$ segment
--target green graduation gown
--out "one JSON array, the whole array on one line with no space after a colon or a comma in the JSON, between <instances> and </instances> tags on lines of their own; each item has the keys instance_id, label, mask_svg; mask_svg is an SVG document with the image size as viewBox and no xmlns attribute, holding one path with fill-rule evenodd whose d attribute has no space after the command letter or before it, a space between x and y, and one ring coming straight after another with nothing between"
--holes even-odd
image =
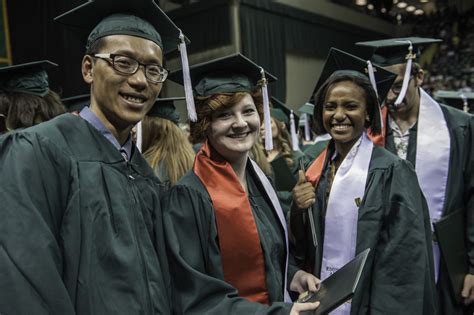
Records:
<instances>
[{"instance_id":1,"label":"green graduation gown","mask_svg":"<svg viewBox=\"0 0 474 315\"><path fill-rule=\"evenodd\" d=\"M9 133L2 138L0 144L0 201L0 313L7 314L171 314L170 278L165 248L159 197L160 184L153 172L136 148L132 149L131 161L125 161L117 149L91 125L80 117L70 114L64 114L52 120L22 131Z\"/></svg>"},{"instance_id":2,"label":"green graduation gown","mask_svg":"<svg viewBox=\"0 0 474 315\"><path fill-rule=\"evenodd\" d=\"M179 182L166 193L163 199L164 218L167 242L169 249L168 256L173 282L173 303L175 313L182 314L288 314L293 305L280 302L284 300L284 277L286 250L283 229L260 182L248 165L247 170L247 178L249 193L249 199L263 250L266 275L266 283L271 306L250 302L243 298L238 297L238 291L229 284L225 282L221 260L215 214L211 199L204 185L193 171L188 172ZM289 282L297 270L295 266L289 266L288 276Z\"/></svg>"},{"instance_id":3,"label":"green graduation gown","mask_svg":"<svg viewBox=\"0 0 474 315\"><path fill-rule=\"evenodd\" d=\"M303 148L303 152L309 157L310 161L314 160L324 151L327 146L329 142L329 140L323 140L325 141L320 141L316 143L308 145Z\"/></svg>"},{"instance_id":4,"label":"green graduation gown","mask_svg":"<svg viewBox=\"0 0 474 315\"><path fill-rule=\"evenodd\" d=\"M443 113L446 120L451 140L450 155L448 179L443 216L450 214L457 210L462 209L466 213L465 217L466 235L468 255L469 269L470 274L474 274L474 155L474 116L448 106L440 104ZM451 288L443 259L441 259L438 287L441 311L442 314L463 314L462 307L456 305ZM416 168L417 127L416 123L410 130L410 135L407 153L407 158ZM388 129L386 147L390 151L396 153L392 132Z\"/></svg>"},{"instance_id":5,"label":"green graduation gown","mask_svg":"<svg viewBox=\"0 0 474 315\"><path fill-rule=\"evenodd\" d=\"M428 209L412 167L407 163L382 148L374 146L369 167L364 196L359 209L357 228L356 255L367 248L371 250L351 305L351 314L435 314L435 294L431 243L427 244L431 239L428 218ZM321 177L317 191L317 201L312 208L318 240L318 246L315 251L311 238L310 223L304 223L304 239L298 240L293 245L294 255L300 265L317 276L320 276L321 269L324 235L324 214L327 204L326 196L328 168L327 166ZM304 218L307 222L308 218L306 214Z\"/></svg>"}]
</instances>

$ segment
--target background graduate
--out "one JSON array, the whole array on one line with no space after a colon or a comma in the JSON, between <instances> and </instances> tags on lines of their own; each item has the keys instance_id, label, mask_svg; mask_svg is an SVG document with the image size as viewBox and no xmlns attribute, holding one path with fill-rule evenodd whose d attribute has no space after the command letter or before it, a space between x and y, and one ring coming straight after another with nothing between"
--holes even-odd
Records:
<instances>
[{"instance_id":1,"label":"background graduate","mask_svg":"<svg viewBox=\"0 0 474 315\"><path fill-rule=\"evenodd\" d=\"M290 304L288 289L300 292L308 289L314 291L318 283L317 278L289 264L286 221L272 185L256 163L249 159L249 152L257 140L263 113L263 100L260 88L261 68L240 54L236 54L190 67L196 104L197 121L190 124L191 140L204 143L195 160L193 170L184 176L168 193L164 200L166 233L173 284L174 311L179 314L289 314L299 314L299 311L315 309L318 303L302 304ZM267 80L275 78L266 73Z\"/></svg>"},{"instance_id":2,"label":"background graduate","mask_svg":"<svg viewBox=\"0 0 474 315\"><path fill-rule=\"evenodd\" d=\"M416 62L422 47L441 40L427 38L409 37L357 43L370 49L372 62L397 74L397 78L389 92L384 107L388 108L385 148L411 163L415 168L421 188L428 204L431 222L435 222L441 218L460 210L465 221L466 258L468 266L468 272L465 276L462 292L455 292L451 289L445 263L440 254L438 244L433 240L433 248L436 278L441 312L445 314L460 314L464 312L473 313L456 302L456 296L462 295L465 304L474 303L474 160L473 156L474 144L474 117L452 107L440 104L431 98L421 87L424 77L424 71Z\"/></svg>"},{"instance_id":3,"label":"background graduate","mask_svg":"<svg viewBox=\"0 0 474 315\"><path fill-rule=\"evenodd\" d=\"M180 100L184 100L184 98L158 98L153 107L148 113L142 123L143 135L142 151L145 158L154 170L160 181L168 187L175 185L182 176L189 171L192 167L195 155L194 151L186 136L184 131L178 127L179 119L179 115L176 111L174 102Z\"/></svg>"},{"instance_id":4,"label":"background graduate","mask_svg":"<svg viewBox=\"0 0 474 315\"><path fill-rule=\"evenodd\" d=\"M66 112L58 94L50 89L47 70L57 66L56 64L46 60L43 60L0 68L0 111L5 117L5 129L10 131L29 127L51 119Z\"/></svg>"},{"instance_id":5,"label":"background graduate","mask_svg":"<svg viewBox=\"0 0 474 315\"><path fill-rule=\"evenodd\" d=\"M84 81L90 86L90 107L85 107L78 115L66 114L22 131L10 133L0 139L0 177L2 182L0 190L0 313L7 314L171 314L170 279L163 235L159 194L161 185L144 159L131 141L130 130L154 104L168 73L163 68L163 55L167 48L177 49L179 30L153 1L103 1L95 0L80 6L59 17L62 23L86 29L90 32L81 68ZM162 41L159 33L175 40Z\"/></svg>"},{"instance_id":6,"label":"background graduate","mask_svg":"<svg viewBox=\"0 0 474 315\"><path fill-rule=\"evenodd\" d=\"M307 183L300 172L299 184L294 189L294 203L291 216L291 232L295 238L294 248L300 264L324 280L363 250L371 248L367 262L351 304L343 304L334 314L434 314L434 279L432 275L431 247L427 243L430 237L426 204L411 165L382 148L373 145L367 134L367 127L376 135L380 132L379 102L375 91L365 73L365 61L335 49L331 49L320 80L316 86L314 120L318 133L327 132L333 137L328 148L315 160L306 173ZM378 67L376 77L379 98L383 99L396 76ZM306 208L312 211L317 234L318 246L313 246Z\"/></svg>"}]
</instances>

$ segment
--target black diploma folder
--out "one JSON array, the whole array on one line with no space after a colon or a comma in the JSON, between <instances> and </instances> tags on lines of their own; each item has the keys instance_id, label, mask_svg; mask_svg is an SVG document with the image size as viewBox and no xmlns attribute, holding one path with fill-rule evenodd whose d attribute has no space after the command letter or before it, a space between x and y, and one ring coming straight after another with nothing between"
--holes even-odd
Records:
<instances>
[{"instance_id":1,"label":"black diploma folder","mask_svg":"<svg viewBox=\"0 0 474 315\"><path fill-rule=\"evenodd\" d=\"M445 263L455 298L459 304L462 300L461 293L463 287L465 275L468 273L468 261L465 240L465 225L463 215L466 213L460 209L442 218L433 224L442 257Z\"/></svg>"},{"instance_id":2,"label":"black diploma folder","mask_svg":"<svg viewBox=\"0 0 474 315\"><path fill-rule=\"evenodd\" d=\"M370 247L359 254L353 259L330 276L328 278L321 282L319 292L311 293L299 299L297 302L313 302L320 301L320 306L314 311L308 311L300 313L306 315L327 314L350 299L351 299L355 292L366 261L370 251Z\"/></svg>"}]
</instances>

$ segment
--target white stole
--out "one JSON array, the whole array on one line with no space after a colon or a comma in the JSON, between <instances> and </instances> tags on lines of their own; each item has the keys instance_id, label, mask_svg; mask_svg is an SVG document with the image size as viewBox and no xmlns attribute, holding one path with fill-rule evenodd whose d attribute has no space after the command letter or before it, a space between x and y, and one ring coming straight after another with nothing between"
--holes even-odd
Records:
<instances>
[{"instance_id":1,"label":"white stole","mask_svg":"<svg viewBox=\"0 0 474 315\"><path fill-rule=\"evenodd\" d=\"M373 145L365 132L364 132L357 143L352 147L337 171L334 178L328 200L325 221L325 227L323 253L321 272L321 280L325 279L355 257L357 234L358 212L358 206L355 201L358 197L361 201L364 196L365 188L369 166L373 149ZM349 303L344 303L330 314L350 314L351 306Z\"/></svg>"},{"instance_id":2,"label":"white stole","mask_svg":"<svg viewBox=\"0 0 474 315\"><path fill-rule=\"evenodd\" d=\"M266 176L254 160L249 159L254 170L260 181L261 182L266 193L270 199L274 210L275 210L281 225L282 225L284 232L284 236L286 248L286 258L284 274L284 303L292 303L288 290L287 286L288 278L287 280L288 268L289 245L288 242L288 233L286 221L285 216L282 209L278 198L270 182Z\"/></svg>"},{"instance_id":3,"label":"white stole","mask_svg":"<svg viewBox=\"0 0 474 315\"><path fill-rule=\"evenodd\" d=\"M435 222L440 219L443 213L449 168L450 154L450 136L447 124L442 111L440 105L429 96L424 90L420 88L420 105L418 123L416 157L416 171L421 188L428 204L431 222ZM437 283L439 271L440 253L438 245L433 242L433 248L435 272L436 281Z\"/></svg>"}]
</instances>

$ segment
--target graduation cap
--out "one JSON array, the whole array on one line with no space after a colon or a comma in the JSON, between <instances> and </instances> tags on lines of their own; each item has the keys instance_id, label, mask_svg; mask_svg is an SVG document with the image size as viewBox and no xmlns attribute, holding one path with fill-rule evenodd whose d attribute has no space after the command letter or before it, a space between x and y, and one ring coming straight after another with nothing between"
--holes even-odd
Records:
<instances>
[{"instance_id":1,"label":"graduation cap","mask_svg":"<svg viewBox=\"0 0 474 315\"><path fill-rule=\"evenodd\" d=\"M264 106L265 134L265 138L269 141L265 141L265 146L268 151L272 149L269 101L268 98L267 83L272 82L277 80L277 78L246 57L239 53L234 54L191 66L190 71L193 93L196 96L209 96L214 94L225 93L247 92L250 93L262 87L263 102ZM169 79L179 84L183 84L182 71L180 70L170 74ZM190 109L189 103L187 104L188 112Z\"/></svg>"},{"instance_id":2,"label":"graduation cap","mask_svg":"<svg viewBox=\"0 0 474 315\"><path fill-rule=\"evenodd\" d=\"M296 126L298 125L299 117L284 103L273 96L271 96L273 108L271 110L271 116L277 119L282 122L284 122L286 127L289 131L291 136L292 146L293 150L295 151L299 150L298 139L296 131Z\"/></svg>"},{"instance_id":3,"label":"graduation cap","mask_svg":"<svg viewBox=\"0 0 474 315\"><path fill-rule=\"evenodd\" d=\"M79 95L65 98L61 99L61 101L66 108L67 108L68 112L78 112L82 110L85 107L90 105L90 94L81 94L83 95Z\"/></svg>"},{"instance_id":4,"label":"graduation cap","mask_svg":"<svg viewBox=\"0 0 474 315\"><path fill-rule=\"evenodd\" d=\"M303 104L297 111L302 114L306 114L310 116L313 116L314 112L314 104L309 102Z\"/></svg>"},{"instance_id":5,"label":"graduation cap","mask_svg":"<svg viewBox=\"0 0 474 315\"><path fill-rule=\"evenodd\" d=\"M471 105L474 109L474 92L466 92L452 91L440 90L434 93L434 97L438 100L456 108L457 108L466 112L470 112Z\"/></svg>"},{"instance_id":6,"label":"graduation cap","mask_svg":"<svg viewBox=\"0 0 474 315\"><path fill-rule=\"evenodd\" d=\"M45 96L49 90L49 86L48 75L46 70L58 66L57 64L47 60L41 60L43 61L38 61L15 65L0 68L0 92L17 92L41 96Z\"/></svg>"},{"instance_id":7,"label":"graduation cap","mask_svg":"<svg viewBox=\"0 0 474 315\"><path fill-rule=\"evenodd\" d=\"M406 67L403 81L402 88L394 104L395 106L399 106L402 102L406 94L411 74L413 60L415 60L421 53L421 48L429 44L441 42L440 39L413 37L406 37L404 38L397 38L373 41L361 42L355 44L359 46L366 47L371 50L371 55L370 60L377 65L386 67L387 66L406 63Z\"/></svg>"},{"instance_id":8,"label":"graduation cap","mask_svg":"<svg viewBox=\"0 0 474 315\"><path fill-rule=\"evenodd\" d=\"M409 59L416 59L421 53L421 48L427 45L434 43L443 42L439 39L415 37L406 37L404 38L397 38L381 40L361 42L357 42L356 45L364 47L370 50L370 60L376 64L383 67L392 65L405 63Z\"/></svg>"},{"instance_id":9,"label":"graduation cap","mask_svg":"<svg viewBox=\"0 0 474 315\"><path fill-rule=\"evenodd\" d=\"M183 71L184 84L187 102L193 104L191 85L189 78L189 69L186 45L190 43L181 31L153 0L89 0L89 1L55 18L56 21L76 31L89 34L86 45L86 49L90 47L95 41L103 37L113 35L129 35L143 38L153 41L162 48L164 55L179 49ZM195 113L191 112L190 114L195 120Z\"/></svg>"},{"instance_id":10,"label":"graduation cap","mask_svg":"<svg viewBox=\"0 0 474 315\"><path fill-rule=\"evenodd\" d=\"M353 75L368 78L377 94L378 95L379 103L382 104L392 85L397 76L397 75L380 67L355 56L335 48L331 48L328 55L327 59L319 79L314 89L310 99L316 94L321 86L332 76L338 73L347 72Z\"/></svg>"},{"instance_id":11,"label":"graduation cap","mask_svg":"<svg viewBox=\"0 0 474 315\"><path fill-rule=\"evenodd\" d=\"M151 110L147 114L148 116L153 117L157 117L169 120L178 125L180 119L179 114L176 110L174 103L176 101L185 100L185 97L174 97L172 98L160 98L156 99L155 103Z\"/></svg>"},{"instance_id":12,"label":"graduation cap","mask_svg":"<svg viewBox=\"0 0 474 315\"><path fill-rule=\"evenodd\" d=\"M111 35L129 35L144 38L152 41L159 45L165 54L169 53L177 49L180 42L181 31L153 0L90 0L55 18L55 20L77 32L89 34L87 41L86 48L89 48L91 44L100 38ZM186 42L189 43L189 39L185 38Z\"/></svg>"},{"instance_id":13,"label":"graduation cap","mask_svg":"<svg viewBox=\"0 0 474 315\"><path fill-rule=\"evenodd\" d=\"M305 135L305 139L306 141L310 141L312 136L311 134L311 130L310 126L309 121L312 117L314 114L314 104L309 102L308 102L304 104L298 109L298 112L302 114L301 115L300 125L304 126Z\"/></svg>"}]
</instances>

